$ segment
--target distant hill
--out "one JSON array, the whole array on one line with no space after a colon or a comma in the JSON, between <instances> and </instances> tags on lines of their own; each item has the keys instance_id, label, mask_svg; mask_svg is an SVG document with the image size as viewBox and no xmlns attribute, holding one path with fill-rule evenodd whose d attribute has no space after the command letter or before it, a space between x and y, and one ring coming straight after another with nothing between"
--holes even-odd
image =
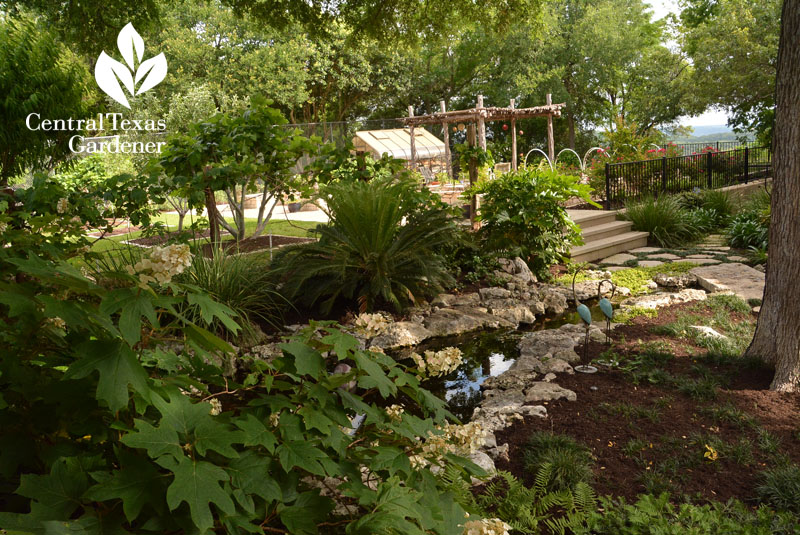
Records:
<instances>
[{"instance_id":1,"label":"distant hill","mask_svg":"<svg viewBox=\"0 0 800 535\"><path fill-rule=\"evenodd\" d=\"M755 139L754 134L748 133L734 133L731 128L725 125L708 125L693 127L693 132L691 136L674 137L670 140L679 143L701 143L715 141L740 141L743 137L747 140L751 140Z\"/></svg>"}]
</instances>

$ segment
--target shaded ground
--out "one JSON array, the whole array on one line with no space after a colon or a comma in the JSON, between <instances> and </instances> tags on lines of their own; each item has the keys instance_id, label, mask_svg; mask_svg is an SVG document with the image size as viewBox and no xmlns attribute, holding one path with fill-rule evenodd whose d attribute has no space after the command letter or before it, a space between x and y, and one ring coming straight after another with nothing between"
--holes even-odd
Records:
<instances>
[{"instance_id":1,"label":"shaded ground","mask_svg":"<svg viewBox=\"0 0 800 535\"><path fill-rule=\"evenodd\" d=\"M615 366L600 366L598 374L559 375L558 384L577 393L578 401L547 401L548 419L529 419L497 434L498 443L508 442L511 446L508 462L499 461L496 467L510 471L531 485L533 476L524 469L523 447L533 430L569 435L590 448L595 458L593 486L598 494L610 494L633 499L639 493L669 491L676 500L684 495L697 502L735 498L752 502L762 471L786 461L800 463L800 394L788 395L768 391L773 372L754 360L737 358L690 336L673 336L652 332L688 318L695 322L702 317L713 324L721 311L697 302L661 309L657 318L640 317L614 331L612 351L603 343L592 343L589 348L590 356L620 363ZM745 313L728 311L731 326L751 324L755 318Z\"/></svg>"}]
</instances>

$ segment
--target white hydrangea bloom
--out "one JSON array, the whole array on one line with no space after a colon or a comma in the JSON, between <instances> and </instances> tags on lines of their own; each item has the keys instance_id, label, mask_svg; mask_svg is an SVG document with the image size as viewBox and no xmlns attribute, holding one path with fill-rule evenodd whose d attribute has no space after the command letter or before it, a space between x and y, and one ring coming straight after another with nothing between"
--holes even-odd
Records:
<instances>
[{"instance_id":1,"label":"white hydrangea bloom","mask_svg":"<svg viewBox=\"0 0 800 535\"><path fill-rule=\"evenodd\" d=\"M422 446L420 455L414 455L409 458L420 457L426 462L422 463L419 459L412 461L412 467L415 461L418 466L424 467L431 461L440 462L447 453L465 456L470 455L484 445L488 432L477 422L472 422L465 425L448 424L443 428L438 428L442 433L430 432Z\"/></svg>"},{"instance_id":2,"label":"white hydrangea bloom","mask_svg":"<svg viewBox=\"0 0 800 535\"><path fill-rule=\"evenodd\" d=\"M391 420L397 421L401 420L404 409L401 405L393 404L385 409L387 414Z\"/></svg>"},{"instance_id":3,"label":"white hydrangea bloom","mask_svg":"<svg viewBox=\"0 0 800 535\"><path fill-rule=\"evenodd\" d=\"M354 324L357 330L367 336L372 337L377 336L384 333L390 324L390 320L380 313L369 314L367 313L362 313L355 319Z\"/></svg>"},{"instance_id":4,"label":"white hydrangea bloom","mask_svg":"<svg viewBox=\"0 0 800 535\"><path fill-rule=\"evenodd\" d=\"M216 398L212 398L209 402L211 406L209 413L213 416L219 415L222 411L222 405L220 400Z\"/></svg>"},{"instance_id":5,"label":"white hydrangea bloom","mask_svg":"<svg viewBox=\"0 0 800 535\"><path fill-rule=\"evenodd\" d=\"M69 204L68 199L64 198L60 198L57 202L56 206L57 212L57 213L62 214L66 213L69 207Z\"/></svg>"},{"instance_id":6,"label":"white hydrangea bloom","mask_svg":"<svg viewBox=\"0 0 800 535\"><path fill-rule=\"evenodd\" d=\"M463 361L463 357L462 353L458 348L452 347L448 347L438 351L425 351L424 358L416 353L412 353L411 357L414 361L419 371L432 377L446 375L457 369Z\"/></svg>"},{"instance_id":7,"label":"white hydrangea bloom","mask_svg":"<svg viewBox=\"0 0 800 535\"><path fill-rule=\"evenodd\" d=\"M276 412L269 415L269 422L272 427L276 427L279 425L280 417L280 412Z\"/></svg>"},{"instance_id":8,"label":"white hydrangea bloom","mask_svg":"<svg viewBox=\"0 0 800 535\"><path fill-rule=\"evenodd\" d=\"M0 234L5 233L8 227L8 226L6 223L2 222L0 222Z\"/></svg>"},{"instance_id":9,"label":"white hydrangea bloom","mask_svg":"<svg viewBox=\"0 0 800 535\"><path fill-rule=\"evenodd\" d=\"M145 258L135 264L126 268L129 274L139 274L140 285L144 286L151 282L155 282L161 285L169 283L173 277L183 272L185 268L191 265L192 259L190 248L185 244L177 244L164 247L155 247L150 250L149 258Z\"/></svg>"},{"instance_id":10,"label":"white hydrangea bloom","mask_svg":"<svg viewBox=\"0 0 800 535\"><path fill-rule=\"evenodd\" d=\"M463 535L509 535L511 528L511 526L501 520L496 518L486 519L467 521L464 525Z\"/></svg>"}]
</instances>

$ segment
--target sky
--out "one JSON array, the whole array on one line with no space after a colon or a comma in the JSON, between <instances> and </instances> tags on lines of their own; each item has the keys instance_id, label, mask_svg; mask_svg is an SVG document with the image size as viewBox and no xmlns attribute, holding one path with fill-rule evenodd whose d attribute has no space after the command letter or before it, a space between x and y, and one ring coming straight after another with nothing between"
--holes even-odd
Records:
<instances>
[{"instance_id":1,"label":"sky","mask_svg":"<svg viewBox=\"0 0 800 535\"><path fill-rule=\"evenodd\" d=\"M724 111L710 110L701 115L693 117L684 116L679 120L682 125L696 126L725 125L727 122L727 115ZM658 19L662 18L670 13L678 14L680 10L676 0L646 0L652 7L654 18Z\"/></svg>"}]
</instances>

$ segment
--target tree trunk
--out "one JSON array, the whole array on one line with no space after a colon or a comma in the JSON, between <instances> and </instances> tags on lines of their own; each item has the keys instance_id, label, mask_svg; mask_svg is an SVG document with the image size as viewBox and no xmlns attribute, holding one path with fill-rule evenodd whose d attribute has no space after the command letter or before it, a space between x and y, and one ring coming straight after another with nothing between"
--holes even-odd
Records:
<instances>
[{"instance_id":1,"label":"tree trunk","mask_svg":"<svg viewBox=\"0 0 800 535\"><path fill-rule=\"evenodd\" d=\"M800 302L800 214L800 151L800 61L800 1L786 0L783 5L781 34L778 57L776 92L776 116L773 141L773 182L771 208L772 213L769 237L769 255L764 298L754 338L746 353L749 356L756 356L775 366L775 374L770 389L789 392L798 390L800 386L800 323L797 318L797 307Z\"/></svg>"},{"instance_id":2,"label":"tree trunk","mask_svg":"<svg viewBox=\"0 0 800 535\"><path fill-rule=\"evenodd\" d=\"M209 222L210 238L212 246L215 249L220 243L219 223L214 192L210 188L205 188L205 199Z\"/></svg>"}]
</instances>

